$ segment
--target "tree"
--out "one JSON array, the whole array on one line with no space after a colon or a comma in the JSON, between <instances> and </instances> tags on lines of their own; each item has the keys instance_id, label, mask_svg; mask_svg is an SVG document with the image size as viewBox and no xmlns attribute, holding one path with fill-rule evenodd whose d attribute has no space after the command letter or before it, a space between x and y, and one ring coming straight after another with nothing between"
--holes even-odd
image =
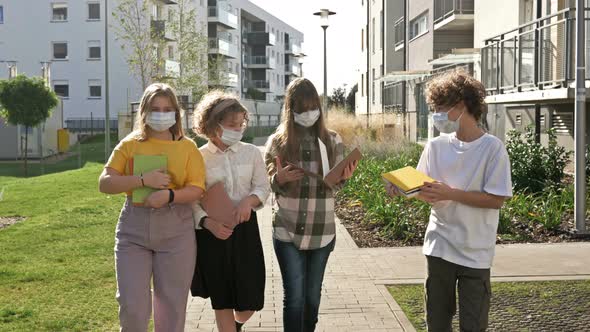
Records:
<instances>
[{"instance_id":1,"label":"tree","mask_svg":"<svg viewBox=\"0 0 590 332\"><path fill-rule=\"evenodd\" d=\"M23 75L18 75L17 77L9 80L0 80L0 114L9 124L25 126L25 155L24 164L25 176L28 176L28 134L29 128L37 126L44 122L51 114L51 110L57 105L58 101L57 97L54 92L45 85L45 81L40 78L29 78Z\"/></svg>"},{"instance_id":2,"label":"tree","mask_svg":"<svg viewBox=\"0 0 590 332\"><path fill-rule=\"evenodd\" d=\"M213 58L209 59L208 54L209 41L206 31L206 25L199 26L195 23L198 22L196 9L190 4L193 0L178 0L175 9L169 9L173 12L169 17L173 18L169 21L171 33L176 41L178 62L180 63L180 72L178 78L170 82L176 89L179 93L193 96L193 100L199 100L207 91L207 81L210 85L217 86L221 86L225 84L227 80L226 76L222 74L222 69L225 64L221 58Z\"/></svg>"},{"instance_id":3,"label":"tree","mask_svg":"<svg viewBox=\"0 0 590 332\"><path fill-rule=\"evenodd\" d=\"M328 98L328 107L343 107L345 106L346 98L346 90L344 87L334 88L332 94Z\"/></svg>"},{"instance_id":4,"label":"tree","mask_svg":"<svg viewBox=\"0 0 590 332\"><path fill-rule=\"evenodd\" d=\"M356 100L356 94L358 91L358 84L355 84L348 94L347 98L346 99L346 103L348 111L354 114L355 112Z\"/></svg>"},{"instance_id":5,"label":"tree","mask_svg":"<svg viewBox=\"0 0 590 332\"><path fill-rule=\"evenodd\" d=\"M248 88L246 93L246 97L249 99L258 100L265 100L266 98L266 94L263 92L255 88Z\"/></svg>"},{"instance_id":6,"label":"tree","mask_svg":"<svg viewBox=\"0 0 590 332\"><path fill-rule=\"evenodd\" d=\"M112 14L116 23L112 26L118 39L121 43L121 47L127 56L127 62L132 73L141 84L143 90L155 80L161 80L163 67L165 62L162 55L164 47L166 43L164 33L166 23L163 21L153 21L151 15L150 1L146 0L120 0L120 2Z\"/></svg>"}]
</instances>

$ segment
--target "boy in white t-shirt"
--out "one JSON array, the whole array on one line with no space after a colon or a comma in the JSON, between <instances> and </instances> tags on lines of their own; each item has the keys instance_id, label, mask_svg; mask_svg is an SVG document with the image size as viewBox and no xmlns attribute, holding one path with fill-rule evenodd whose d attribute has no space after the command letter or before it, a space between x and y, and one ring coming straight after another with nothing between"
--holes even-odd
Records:
<instances>
[{"instance_id":1,"label":"boy in white t-shirt","mask_svg":"<svg viewBox=\"0 0 590 332\"><path fill-rule=\"evenodd\" d=\"M426 318L429 331L451 331L452 318L456 310L456 288L458 284L460 331L483 331L487 328L489 307L491 294L490 271L494 254L496 235L499 219L499 210L506 199L512 196L512 188L509 158L502 142L497 138L484 132L478 124L485 109L485 90L482 84L464 72L457 71L437 77L428 84L427 102L434 111L432 115L434 126L444 134L429 141L423 151L417 168L437 181L425 185L417 197L433 206L424 240L423 252L427 257L426 301ZM386 189L390 196L398 195L395 188L388 184Z\"/></svg>"}]
</instances>

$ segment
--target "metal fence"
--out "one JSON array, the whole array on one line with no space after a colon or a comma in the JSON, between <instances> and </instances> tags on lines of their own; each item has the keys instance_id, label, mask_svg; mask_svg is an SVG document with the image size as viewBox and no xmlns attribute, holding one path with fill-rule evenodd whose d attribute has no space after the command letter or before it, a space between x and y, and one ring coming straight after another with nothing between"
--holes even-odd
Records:
<instances>
[{"instance_id":1,"label":"metal fence","mask_svg":"<svg viewBox=\"0 0 590 332\"><path fill-rule=\"evenodd\" d=\"M88 118L78 117L80 118L69 118L65 120L66 127L70 133L86 133L92 135L95 133L105 133L105 118L96 118L92 117ZM111 133L116 133L118 130L118 119L110 119L110 129Z\"/></svg>"},{"instance_id":2,"label":"metal fence","mask_svg":"<svg viewBox=\"0 0 590 332\"><path fill-rule=\"evenodd\" d=\"M569 81L573 79L575 66L572 49L575 38L575 9L568 8L526 24L485 41L486 45L482 49L482 79L487 89L489 94L498 94L512 90L524 90L537 87L565 85ZM586 70L588 76L590 66ZM588 18L584 24L588 25Z\"/></svg>"}]
</instances>

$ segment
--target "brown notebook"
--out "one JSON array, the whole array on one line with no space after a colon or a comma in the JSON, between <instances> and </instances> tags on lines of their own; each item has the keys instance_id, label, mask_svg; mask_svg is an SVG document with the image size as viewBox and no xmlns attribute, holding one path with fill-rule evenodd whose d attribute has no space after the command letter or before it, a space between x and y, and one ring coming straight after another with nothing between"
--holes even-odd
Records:
<instances>
[{"instance_id":1,"label":"brown notebook","mask_svg":"<svg viewBox=\"0 0 590 332\"><path fill-rule=\"evenodd\" d=\"M362 155L358 147L350 152L344 159L337 164L323 177L323 181L328 187L333 188L339 183L344 170L349 164L358 160L362 159ZM292 163L287 163L295 168L303 171L305 175L311 176L322 179L321 175L304 169Z\"/></svg>"},{"instance_id":2,"label":"brown notebook","mask_svg":"<svg viewBox=\"0 0 590 332\"><path fill-rule=\"evenodd\" d=\"M238 224L235 215L235 205L225 190L224 183L220 181L216 183L206 190L206 191L200 202L200 204L209 217L215 221L222 223L228 227L233 229Z\"/></svg>"}]
</instances>

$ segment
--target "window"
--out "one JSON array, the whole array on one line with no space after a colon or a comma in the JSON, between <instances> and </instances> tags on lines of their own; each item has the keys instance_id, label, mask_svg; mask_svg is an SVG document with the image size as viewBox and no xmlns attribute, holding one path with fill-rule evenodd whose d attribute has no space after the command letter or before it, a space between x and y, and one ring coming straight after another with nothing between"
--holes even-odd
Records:
<instances>
[{"instance_id":1,"label":"window","mask_svg":"<svg viewBox=\"0 0 590 332\"><path fill-rule=\"evenodd\" d=\"M50 19L54 22L60 22L67 21L67 17L68 11L67 4L63 3L53 3L52 5L51 3L52 9L52 19Z\"/></svg>"},{"instance_id":2,"label":"window","mask_svg":"<svg viewBox=\"0 0 590 332\"><path fill-rule=\"evenodd\" d=\"M364 52L364 38L365 34L364 29L361 29L361 52Z\"/></svg>"},{"instance_id":3,"label":"window","mask_svg":"<svg viewBox=\"0 0 590 332\"><path fill-rule=\"evenodd\" d=\"M373 18L372 21L372 31L371 29L372 35L372 52L375 53L375 22L375 18Z\"/></svg>"},{"instance_id":4,"label":"window","mask_svg":"<svg viewBox=\"0 0 590 332\"><path fill-rule=\"evenodd\" d=\"M69 85L68 81L54 81L53 86L54 91L57 95L62 97L64 98L68 98L69 96Z\"/></svg>"},{"instance_id":5,"label":"window","mask_svg":"<svg viewBox=\"0 0 590 332\"><path fill-rule=\"evenodd\" d=\"M200 0L200 5L203 6L204 6L204 1L202 0Z\"/></svg>"},{"instance_id":6,"label":"window","mask_svg":"<svg viewBox=\"0 0 590 332\"><path fill-rule=\"evenodd\" d=\"M54 42L52 43L53 53L53 59L56 60L67 60L68 58L68 46L66 42Z\"/></svg>"},{"instance_id":7,"label":"window","mask_svg":"<svg viewBox=\"0 0 590 332\"><path fill-rule=\"evenodd\" d=\"M174 11L170 9L168 9L167 15L168 13L167 21L171 23L172 21L173 23L174 15Z\"/></svg>"},{"instance_id":8,"label":"window","mask_svg":"<svg viewBox=\"0 0 590 332\"><path fill-rule=\"evenodd\" d=\"M89 98L92 99L100 99L102 96L101 81L99 80L89 80Z\"/></svg>"},{"instance_id":9,"label":"window","mask_svg":"<svg viewBox=\"0 0 590 332\"><path fill-rule=\"evenodd\" d=\"M365 83L364 78L364 74L361 74L361 96L363 97L365 96L365 92L364 83Z\"/></svg>"},{"instance_id":10,"label":"window","mask_svg":"<svg viewBox=\"0 0 590 332\"><path fill-rule=\"evenodd\" d=\"M88 3L88 20L100 20L100 3Z\"/></svg>"},{"instance_id":11,"label":"window","mask_svg":"<svg viewBox=\"0 0 590 332\"><path fill-rule=\"evenodd\" d=\"M375 94L376 92L375 87L375 83L373 80L372 85L372 103L375 104Z\"/></svg>"},{"instance_id":12,"label":"window","mask_svg":"<svg viewBox=\"0 0 590 332\"><path fill-rule=\"evenodd\" d=\"M168 59L173 60L174 60L174 47L171 45L169 45L168 48Z\"/></svg>"},{"instance_id":13,"label":"window","mask_svg":"<svg viewBox=\"0 0 590 332\"><path fill-rule=\"evenodd\" d=\"M515 118L515 122L516 126L520 127L522 124L522 117L520 113L519 113L517 114L516 114Z\"/></svg>"},{"instance_id":14,"label":"window","mask_svg":"<svg viewBox=\"0 0 590 332\"><path fill-rule=\"evenodd\" d=\"M3 6L0 5L0 24L3 24L4 22L3 10Z\"/></svg>"},{"instance_id":15,"label":"window","mask_svg":"<svg viewBox=\"0 0 590 332\"><path fill-rule=\"evenodd\" d=\"M420 36L428 31L428 12L425 12L418 17L414 19L410 22L410 40Z\"/></svg>"},{"instance_id":16,"label":"window","mask_svg":"<svg viewBox=\"0 0 590 332\"><path fill-rule=\"evenodd\" d=\"M403 17L402 16L395 24L394 30L395 32L395 49L397 50L404 47L405 36L404 35L405 21Z\"/></svg>"},{"instance_id":17,"label":"window","mask_svg":"<svg viewBox=\"0 0 590 332\"><path fill-rule=\"evenodd\" d=\"M88 59L96 60L101 58L101 50L100 41L89 41L88 44Z\"/></svg>"}]
</instances>

